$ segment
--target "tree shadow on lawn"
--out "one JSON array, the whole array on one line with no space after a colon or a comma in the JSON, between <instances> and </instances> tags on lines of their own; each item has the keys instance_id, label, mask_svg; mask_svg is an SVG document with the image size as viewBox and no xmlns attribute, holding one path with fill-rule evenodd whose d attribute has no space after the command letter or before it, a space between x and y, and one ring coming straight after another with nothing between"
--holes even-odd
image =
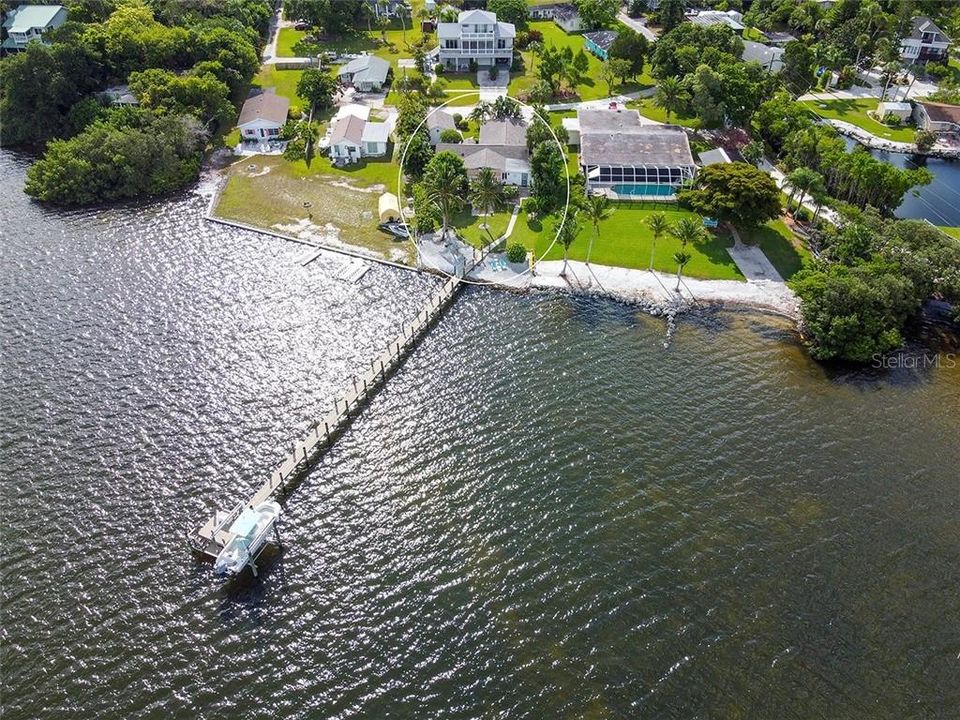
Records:
<instances>
[{"instance_id":1,"label":"tree shadow on lawn","mask_svg":"<svg viewBox=\"0 0 960 720\"><path fill-rule=\"evenodd\" d=\"M732 269L737 275L741 274L739 269L735 262L727 250L734 245L733 238L727 234L723 234L709 233L709 240L702 241L696 244L696 249L708 259L712 264Z\"/></svg>"},{"instance_id":2,"label":"tree shadow on lawn","mask_svg":"<svg viewBox=\"0 0 960 720\"><path fill-rule=\"evenodd\" d=\"M784 280L788 280L804 267L805 260L793 243L779 231L768 226L762 226L758 228L751 228L746 230L744 239L747 244L760 248L773 265Z\"/></svg>"},{"instance_id":3,"label":"tree shadow on lawn","mask_svg":"<svg viewBox=\"0 0 960 720\"><path fill-rule=\"evenodd\" d=\"M824 110L840 116L844 116L850 114L861 114L866 112L858 106L858 100L847 98L849 99L843 99L824 101L815 101L815 107L819 110Z\"/></svg>"}]
</instances>

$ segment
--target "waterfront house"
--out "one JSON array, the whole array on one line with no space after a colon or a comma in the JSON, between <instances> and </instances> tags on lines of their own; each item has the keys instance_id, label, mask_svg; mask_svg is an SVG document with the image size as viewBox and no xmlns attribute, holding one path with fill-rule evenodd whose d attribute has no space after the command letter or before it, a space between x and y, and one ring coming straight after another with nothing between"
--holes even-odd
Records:
<instances>
[{"instance_id":1,"label":"waterfront house","mask_svg":"<svg viewBox=\"0 0 960 720\"><path fill-rule=\"evenodd\" d=\"M728 26L738 34L742 34L746 27L742 23L743 15L739 12L734 10L724 11L705 10L689 17L690 22L703 26L724 25Z\"/></svg>"},{"instance_id":2,"label":"waterfront house","mask_svg":"<svg viewBox=\"0 0 960 720\"><path fill-rule=\"evenodd\" d=\"M374 55L363 55L352 60L341 68L338 73L339 80L345 86L351 86L363 92L379 92L387 82L391 67L388 61Z\"/></svg>"},{"instance_id":3,"label":"waterfront house","mask_svg":"<svg viewBox=\"0 0 960 720\"><path fill-rule=\"evenodd\" d=\"M426 119L425 125L429 133L430 143L434 147L440 143L440 137L444 130L456 130L456 126L453 117L448 113L442 109L436 109L431 112Z\"/></svg>"},{"instance_id":4,"label":"waterfront house","mask_svg":"<svg viewBox=\"0 0 960 720\"><path fill-rule=\"evenodd\" d=\"M926 102L915 102L913 116L917 128L940 134L960 134L960 106L942 103Z\"/></svg>"},{"instance_id":5,"label":"waterfront house","mask_svg":"<svg viewBox=\"0 0 960 720\"><path fill-rule=\"evenodd\" d=\"M744 49L741 57L744 61L748 62L752 61L757 62L768 72L774 74L779 73L782 69L784 64L782 58L785 52L784 48L746 40L743 41Z\"/></svg>"},{"instance_id":6,"label":"waterfront house","mask_svg":"<svg viewBox=\"0 0 960 720\"><path fill-rule=\"evenodd\" d=\"M921 16L913 19L910 34L901 39L900 53L903 60L910 63L924 63L928 61L947 62L951 40L929 17Z\"/></svg>"},{"instance_id":7,"label":"waterfront house","mask_svg":"<svg viewBox=\"0 0 960 720\"><path fill-rule=\"evenodd\" d=\"M249 142L260 142L278 138L281 129L286 123L290 104L289 99L276 93L274 88L268 88L261 93L246 100L243 104L237 124L243 140Z\"/></svg>"},{"instance_id":8,"label":"waterfront house","mask_svg":"<svg viewBox=\"0 0 960 720\"><path fill-rule=\"evenodd\" d=\"M576 33L582 29L582 21L577 7L572 3L556 3L552 4L537 5L529 7L528 12L530 18L536 20L551 20L567 33Z\"/></svg>"},{"instance_id":9,"label":"waterfront house","mask_svg":"<svg viewBox=\"0 0 960 720\"><path fill-rule=\"evenodd\" d=\"M526 144L526 125L519 121L490 121L481 126L479 140L475 142L467 142L456 144L440 143L437 147L437 152L450 151L462 158L469 176L473 176L483 168L488 168L494 171L504 184L515 186L521 189L528 188L530 184L530 172L529 155Z\"/></svg>"},{"instance_id":10,"label":"waterfront house","mask_svg":"<svg viewBox=\"0 0 960 720\"><path fill-rule=\"evenodd\" d=\"M603 61L607 61L609 49L618 35L617 31L607 30L599 30L583 34L584 43L587 50Z\"/></svg>"},{"instance_id":11,"label":"waterfront house","mask_svg":"<svg viewBox=\"0 0 960 720\"><path fill-rule=\"evenodd\" d=\"M577 132L579 143L579 165L587 183L587 192L601 190L618 199L650 199L673 200L678 188L692 180L696 174L697 166L692 156L688 139L683 129L676 126L645 124L637 111L620 109L590 109L580 108L577 118Z\"/></svg>"},{"instance_id":12,"label":"waterfront house","mask_svg":"<svg viewBox=\"0 0 960 720\"><path fill-rule=\"evenodd\" d=\"M68 15L67 9L61 5L31 5L23 4L7 12L6 19L3 23L3 27L7 32L7 37L2 44L2 50L7 51L18 51L24 49L28 43L36 41L44 42L43 36L50 31L61 26L66 22Z\"/></svg>"},{"instance_id":13,"label":"waterfront house","mask_svg":"<svg viewBox=\"0 0 960 720\"><path fill-rule=\"evenodd\" d=\"M353 163L369 157L384 157L388 151L390 128L389 124L384 122L372 122L358 114L347 113L334 120L329 137L330 158L336 162Z\"/></svg>"},{"instance_id":14,"label":"waterfront house","mask_svg":"<svg viewBox=\"0 0 960 720\"><path fill-rule=\"evenodd\" d=\"M439 46L432 54L436 57L438 62L449 70L464 71L470 67L471 62L475 62L478 67L487 68L497 65L510 67L513 56L513 45L516 33L515 27L512 23L499 22L494 13L481 10L468 10L459 13L457 22L440 22L437 27Z\"/></svg>"}]
</instances>

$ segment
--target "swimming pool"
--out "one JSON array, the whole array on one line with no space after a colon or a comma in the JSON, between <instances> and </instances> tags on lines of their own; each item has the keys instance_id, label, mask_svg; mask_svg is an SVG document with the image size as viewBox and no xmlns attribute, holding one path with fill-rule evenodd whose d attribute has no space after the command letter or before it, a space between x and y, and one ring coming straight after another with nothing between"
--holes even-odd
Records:
<instances>
[{"instance_id":1,"label":"swimming pool","mask_svg":"<svg viewBox=\"0 0 960 720\"><path fill-rule=\"evenodd\" d=\"M640 196L673 197L677 188L669 185L664 185L636 183L612 185L611 189L620 196Z\"/></svg>"}]
</instances>

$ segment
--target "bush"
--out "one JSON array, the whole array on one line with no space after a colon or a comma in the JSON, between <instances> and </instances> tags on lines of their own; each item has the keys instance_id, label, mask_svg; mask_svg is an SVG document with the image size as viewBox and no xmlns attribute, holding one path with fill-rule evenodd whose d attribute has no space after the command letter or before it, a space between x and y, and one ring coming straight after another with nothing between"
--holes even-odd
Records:
<instances>
[{"instance_id":1,"label":"bush","mask_svg":"<svg viewBox=\"0 0 960 720\"><path fill-rule=\"evenodd\" d=\"M497 66L493 66L489 71L488 75L489 75L490 80L496 80L498 77L499 71Z\"/></svg>"},{"instance_id":2,"label":"bush","mask_svg":"<svg viewBox=\"0 0 960 720\"><path fill-rule=\"evenodd\" d=\"M932 78L937 79L942 79L948 75L950 71L948 65L932 61L929 61L925 64L924 69L925 73Z\"/></svg>"},{"instance_id":3,"label":"bush","mask_svg":"<svg viewBox=\"0 0 960 720\"><path fill-rule=\"evenodd\" d=\"M441 133L439 138L441 143L462 143L462 138L459 132L454 129L444 129Z\"/></svg>"},{"instance_id":4,"label":"bush","mask_svg":"<svg viewBox=\"0 0 960 720\"><path fill-rule=\"evenodd\" d=\"M455 127L462 130L465 129L465 125L463 116L459 113L455 113L452 115Z\"/></svg>"},{"instance_id":5,"label":"bush","mask_svg":"<svg viewBox=\"0 0 960 720\"><path fill-rule=\"evenodd\" d=\"M796 210L793 214L796 221L801 222L809 222L812 218L812 213L807 209L801 206L800 208Z\"/></svg>"},{"instance_id":6,"label":"bush","mask_svg":"<svg viewBox=\"0 0 960 720\"><path fill-rule=\"evenodd\" d=\"M434 67L434 72L437 76L441 75L445 72L445 68L443 64L441 63L437 63Z\"/></svg>"},{"instance_id":7,"label":"bush","mask_svg":"<svg viewBox=\"0 0 960 720\"><path fill-rule=\"evenodd\" d=\"M526 259L527 251L524 245L519 242L515 241L507 245L506 256L507 260L512 263L522 263Z\"/></svg>"},{"instance_id":8,"label":"bush","mask_svg":"<svg viewBox=\"0 0 960 720\"><path fill-rule=\"evenodd\" d=\"M919 130L915 134L915 143L919 151L923 152L927 152L931 150L937 139L937 135L931 131Z\"/></svg>"},{"instance_id":9,"label":"bush","mask_svg":"<svg viewBox=\"0 0 960 720\"><path fill-rule=\"evenodd\" d=\"M468 66L469 70L469 72L474 73L478 72L478 67L479 67L476 61L472 59L471 59Z\"/></svg>"}]
</instances>

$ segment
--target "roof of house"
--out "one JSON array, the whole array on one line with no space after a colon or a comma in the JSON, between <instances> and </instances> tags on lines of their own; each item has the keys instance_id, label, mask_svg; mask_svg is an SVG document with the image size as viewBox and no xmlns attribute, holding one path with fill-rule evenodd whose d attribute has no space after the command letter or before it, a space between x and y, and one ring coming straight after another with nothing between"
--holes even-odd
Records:
<instances>
[{"instance_id":1,"label":"roof of house","mask_svg":"<svg viewBox=\"0 0 960 720\"><path fill-rule=\"evenodd\" d=\"M752 41L743 40L744 50L741 57L745 61L755 61L766 67L772 62L780 61L785 52L783 48L775 47Z\"/></svg>"},{"instance_id":2,"label":"roof of house","mask_svg":"<svg viewBox=\"0 0 960 720\"><path fill-rule=\"evenodd\" d=\"M350 104L340 106L333 120L335 122L342 118L350 115L354 115L366 120L369 118L371 108L365 105L361 105L357 103L348 103Z\"/></svg>"},{"instance_id":3,"label":"roof of house","mask_svg":"<svg viewBox=\"0 0 960 720\"><path fill-rule=\"evenodd\" d=\"M912 31L910 37L917 40L922 39L923 33L937 33L943 36L945 42L949 42L949 38L929 17L923 16L918 16L912 20Z\"/></svg>"},{"instance_id":4,"label":"roof of house","mask_svg":"<svg viewBox=\"0 0 960 720\"><path fill-rule=\"evenodd\" d=\"M908 102L894 102L887 101L879 103L878 112L882 115L889 112L905 112L912 111L912 105Z\"/></svg>"},{"instance_id":5,"label":"roof of house","mask_svg":"<svg viewBox=\"0 0 960 720\"><path fill-rule=\"evenodd\" d=\"M239 126L258 120L267 120L281 125L286 122L290 102L288 98L276 94L274 88L267 88L263 93L247 99L243 104L237 124Z\"/></svg>"},{"instance_id":6,"label":"roof of house","mask_svg":"<svg viewBox=\"0 0 960 720\"><path fill-rule=\"evenodd\" d=\"M54 20L60 11L66 11L63 5L21 5L15 9L8 12L7 20L2 25L10 32L25 32L35 27L45 27Z\"/></svg>"},{"instance_id":7,"label":"roof of house","mask_svg":"<svg viewBox=\"0 0 960 720\"><path fill-rule=\"evenodd\" d=\"M582 36L604 51L608 50L618 35L617 31L607 30L600 30L582 34L584 35Z\"/></svg>"},{"instance_id":8,"label":"roof of house","mask_svg":"<svg viewBox=\"0 0 960 720\"><path fill-rule=\"evenodd\" d=\"M130 91L127 85L123 84L108 87L102 91L102 95L106 97L112 104L120 104L133 105L140 104L138 100Z\"/></svg>"},{"instance_id":9,"label":"roof of house","mask_svg":"<svg viewBox=\"0 0 960 720\"><path fill-rule=\"evenodd\" d=\"M704 166L730 163L731 161L729 157L723 148L716 148L698 153L700 163Z\"/></svg>"},{"instance_id":10,"label":"roof of house","mask_svg":"<svg viewBox=\"0 0 960 720\"><path fill-rule=\"evenodd\" d=\"M740 22L742 15L735 11L716 11L707 10L699 12L697 15L690 17L690 21L695 24L706 26L724 24L735 30L742 30L746 27Z\"/></svg>"},{"instance_id":11,"label":"roof of house","mask_svg":"<svg viewBox=\"0 0 960 720\"><path fill-rule=\"evenodd\" d=\"M571 3L554 3L532 6L528 9L532 12L536 11L541 14L545 13L554 18L569 19L578 16L579 12L575 4Z\"/></svg>"},{"instance_id":12,"label":"roof of house","mask_svg":"<svg viewBox=\"0 0 960 720\"><path fill-rule=\"evenodd\" d=\"M787 32L769 32L763 33L770 43L777 45L784 44L795 40L798 38Z\"/></svg>"},{"instance_id":13,"label":"roof of house","mask_svg":"<svg viewBox=\"0 0 960 720\"><path fill-rule=\"evenodd\" d=\"M437 147L437 152L447 151L452 152L462 158L467 171L488 168L501 172L507 171L509 167L513 172L518 169L529 168L528 155L525 147L495 146L486 146L474 143L462 143L458 144L446 143L440 143Z\"/></svg>"},{"instance_id":14,"label":"roof of house","mask_svg":"<svg viewBox=\"0 0 960 720\"><path fill-rule=\"evenodd\" d=\"M497 23L497 18L495 13L483 10L476 9L472 10L464 10L458 14L458 24L493 24Z\"/></svg>"},{"instance_id":15,"label":"roof of house","mask_svg":"<svg viewBox=\"0 0 960 720\"><path fill-rule=\"evenodd\" d=\"M920 102L919 104L923 107L931 121L938 122L952 123L960 125L960 105L954 105L942 103Z\"/></svg>"},{"instance_id":16,"label":"roof of house","mask_svg":"<svg viewBox=\"0 0 960 720\"><path fill-rule=\"evenodd\" d=\"M352 60L341 68L339 72L340 75L351 74L353 84L363 81L368 81L384 83L390 70L390 62L374 55L364 55Z\"/></svg>"},{"instance_id":17,"label":"roof of house","mask_svg":"<svg viewBox=\"0 0 960 720\"><path fill-rule=\"evenodd\" d=\"M363 143L384 143L388 142L390 130L390 124L381 122L366 122L362 130L361 139Z\"/></svg>"},{"instance_id":18,"label":"roof of house","mask_svg":"<svg viewBox=\"0 0 960 720\"><path fill-rule=\"evenodd\" d=\"M663 126L647 126L644 133L608 136L593 134L581 137L581 158L583 163L593 165L622 166L691 167L695 165L686 135L680 128L669 129Z\"/></svg>"},{"instance_id":19,"label":"roof of house","mask_svg":"<svg viewBox=\"0 0 960 720\"><path fill-rule=\"evenodd\" d=\"M577 116L581 133L611 133L636 132L645 125L638 112L634 110L616 110L580 108Z\"/></svg>"},{"instance_id":20,"label":"roof of house","mask_svg":"<svg viewBox=\"0 0 960 720\"><path fill-rule=\"evenodd\" d=\"M348 115L337 121L332 131L330 138L330 144L335 145L345 140L355 145L359 145L363 142L364 130L367 124L366 120L355 115Z\"/></svg>"},{"instance_id":21,"label":"roof of house","mask_svg":"<svg viewBox=\"0 0 960 720\"><path fill-rule=\"evenodd\" d=\"M449 129L456 129L455 123L453 117L448 113L441 109L436 109L429 114L426 119L426 127L429 129L438 129L442 130Z\"/></svg>"},{"instance_id":22,"label":"roof of house","mask_svg":"<svg viewBox=\"0 0 960 720\"><path fill-rule=\"evenodd\" d=\"M519 121L489 121L480 126L479 139L479 145L492 145L521 146L526 147L526 125Z\"/></svg>"}]
</instances>

